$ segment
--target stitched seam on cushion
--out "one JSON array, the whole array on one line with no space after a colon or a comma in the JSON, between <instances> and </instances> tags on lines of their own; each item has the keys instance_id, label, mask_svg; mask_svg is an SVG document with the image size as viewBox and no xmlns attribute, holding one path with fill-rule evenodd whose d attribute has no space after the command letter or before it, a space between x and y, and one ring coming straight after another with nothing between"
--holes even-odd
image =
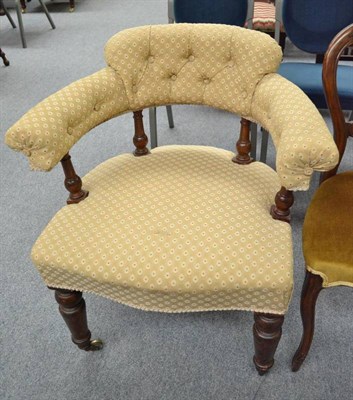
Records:
<instances>
[{"instance_id":1,"label":"stitched seam on cushion","mask_svg":"<svg viewBox=\"0 0 353 400\"><path fill-rule=\"evenodd\" d=\"M193 309L183 310L173 310L167 309L149 308L140 306L132 305L132 303L122 301L115 298L106 294L98 293L92 290L75 287L64 285L58 285L45 280L46 284L51 287L59 289L64 289L73 291L77 291L94 294L108 299L127 306L144 311L155 312L168 313L172 314L181 313L197 312L214 311L231 311L235 310L242 311L258 312L263 313L269 313L279 315L284 315L287 311L288 305L285 312L283 313L274 310L262 309L256 309L244 307L234 307L216 308L218 307L208 308Z\"/></svg>"},{"instance_id":2,"label":"stitched seam on cushion","mask_svg":"<svg viewBox=\"0 0 353 400\"><path fill-rule=\"evenodd\" d=\"M125 93L129 107L129 110L131 110L131 107L130 100L127 93L126 86L126 85L122 77L118 71L113 68L109 66L107 67L111 68L112 68L112 69L118 76L121 80L123 84L125 92Z\"/></svg>"},{"instance_id":3,"label":"stitched seam on cushion","mask_svg":"<svg viewBox=\"0 0 353 400\"><path fill-rule=\"evenodd\" d=\"M318 271L307 265L306 267L308 271L315 275L319 275L323 280L323 287L330 287L343 285L346 286L353 287L353 282L340 281L330 282L326 274L320 271Z\"/></svg>"}]
</instances>

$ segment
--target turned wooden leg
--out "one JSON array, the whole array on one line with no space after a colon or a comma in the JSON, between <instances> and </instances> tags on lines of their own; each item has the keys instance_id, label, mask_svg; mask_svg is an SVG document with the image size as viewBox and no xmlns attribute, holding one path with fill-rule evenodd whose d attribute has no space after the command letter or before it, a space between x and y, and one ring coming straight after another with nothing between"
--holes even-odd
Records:
<instances>
[{"instance_id":1,"label":"turned wooden leg","mask_svg":"<svg viewBox=\"0 0 353 400\"><path fill-rule=\"evenodd\" d=\"M255 322L253 326L254 341L255 347L255 354L253 359L256 368L260 375L264 374L273 366L274 360L274 355L281 337L282 331L282 326L284 319L284 315L267 314L254 312L254 318Z\"/></svg>"},{"instance_id":2,"label":"turned wooden leg","mask_svg":"<svg viewBox=\"0 0 353 400\"><path fill-rule=\"evenodd\" d=\"M318 275L313 274L307 270L302 290L301 299L301 315L303 327L303 332L301 341L292 361L292 371L296 372L299 370L309 351L313 339L315 319L315 309L316 301L320 292L322 289L322 278Z\"/></svg>"},{"instance_id":3,"label":"turned wooden leg","mask_svg":"<svg viewBox=\"0 0 353 400\"><path fill-rule=\"evenodd\" d=\"M59 305L59 310L63 318L71 333L72 341L81 349L88 351L100 350L103 346L102 340L97 339L95 340L91 340L91 333L88 328L85 302L81 292L59 289L55 289L55 298Z\"/></svg>"},{"instance_id":4,"label":"turned wooden leg","mask_svg":"<svg viewBox=\"0 0 353 400\"><path fill-rule=\"evenodd\" d=\"M73 12L75 9L75 1L73 0L69 0L69 12Z\"/></svg>"}]
</instances>

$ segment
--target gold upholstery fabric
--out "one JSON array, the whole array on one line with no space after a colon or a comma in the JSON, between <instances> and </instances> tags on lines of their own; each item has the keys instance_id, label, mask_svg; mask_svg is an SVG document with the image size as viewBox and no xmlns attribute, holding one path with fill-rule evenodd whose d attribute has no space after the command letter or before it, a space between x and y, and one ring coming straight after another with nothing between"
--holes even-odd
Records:
<instances>
[{"instance_id":1,"label":"gold upholstery fabric","mask_svg":"<svg viewBox=\"0 0 353 400\"><path fill-rule=\"evenodd\" d=\"M265 127L272 134L277 150L277 171L282 186L294 190L307 190L313 170L325 170L333 168L338 160L338 152L326 125L313 104L299 89L274 73L281 62L282 54L279 46L266 34L233 26L204 24L170 24L134 28L120 32L109 40L104 53L109 67L68 86L44 100L27 113L7 132L6 143L15 150L21 151L29 157L31 168L47 171L54 167L78 140L93 127L113 117L129 111L166 104L203 104L239 114Z\"/></svg>"},{"instance_id":2,"label":"gold upholstery fabric","mask_svg":"<svg viewBox=\"0 0 353 400\"><path fill-rule=\"evenodd\" d=\"M78 204L63 207L46 227L33 248L32 258L48 286L96 293L140 309L169 312L237 309L282 314L286 312L292 289L292 249L290 224L272 219L269 210L280 184L277 174L269 166L256 162L246 165L239 165L232 162L233 153L224 150L199 146L165 146L153 150L151 154L141 157L126 154L115 157L99 165L83 179L83 186L90 191L89 197Z\"/></svg>"},{"instance_id":3,"label":"gold upholstery fabric","mask_svg":"<svg viewBox=\"0 0 353 400\"><path fill-rule=\"evenodd\" d=\"M353 287L353 175L353 171L343 173L339 174L324 181L315 194L307 212L303 228L303 246L305 259L309 272L320 275L323 279L323 286L349 285Z\"/></svg>"}]
</instances>

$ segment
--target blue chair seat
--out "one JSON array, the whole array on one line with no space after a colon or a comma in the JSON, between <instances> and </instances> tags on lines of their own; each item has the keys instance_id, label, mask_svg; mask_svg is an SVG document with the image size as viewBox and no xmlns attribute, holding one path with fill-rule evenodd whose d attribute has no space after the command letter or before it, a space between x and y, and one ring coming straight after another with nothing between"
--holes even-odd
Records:
<instances>
[{"instance_id":1,"label":"blue chair seat","mask_svg":"<svg viewBox=\"0 0 353 400\"><path fill-rule=\"evenodd\" d=\"M278 73L298 86L305 92L316 106L318 108L328 109L324 94L322 82L322 64L306 63L299 63L281 63ZM337 70L337 87L342 109L345 110L353 110L353 67L340 65ZM347 85L348 81L352 84Z\"/></svg>"}]
</instances>

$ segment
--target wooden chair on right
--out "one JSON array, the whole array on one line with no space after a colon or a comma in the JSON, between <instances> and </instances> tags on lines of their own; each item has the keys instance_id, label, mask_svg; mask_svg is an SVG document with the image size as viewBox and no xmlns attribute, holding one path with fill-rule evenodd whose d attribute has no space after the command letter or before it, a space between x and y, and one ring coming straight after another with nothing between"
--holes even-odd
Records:
<instances>
[{"instance_id":1,"label":"wooden chair on right","mask_svg":"<svg viewBox=\"0 0 353 400\"><path fill-rule=\"evenodd\" d=\"M303 333L301 342L292 360L292 371L298 371L309 352L314 333L315 305L320 291L324 288L341 285L353 287L353 220L352 216L353 206L353 170L337 174L338 166L332 170L323 174L320 186L314 195L306 215L303 228L303 248L306 265L306 275L302 291L301 302L301 313L303 325ZM322 77L327 104L331 114L334 130L334 138L340 153L340 160L342 159L346 146L347 139L353 136L353 121L346 122L342 110L337 91L337 84L336 80L338 61L345 48L353 45L353 23L335 36L325 54Z\"/></svg>"}]
</instances>

